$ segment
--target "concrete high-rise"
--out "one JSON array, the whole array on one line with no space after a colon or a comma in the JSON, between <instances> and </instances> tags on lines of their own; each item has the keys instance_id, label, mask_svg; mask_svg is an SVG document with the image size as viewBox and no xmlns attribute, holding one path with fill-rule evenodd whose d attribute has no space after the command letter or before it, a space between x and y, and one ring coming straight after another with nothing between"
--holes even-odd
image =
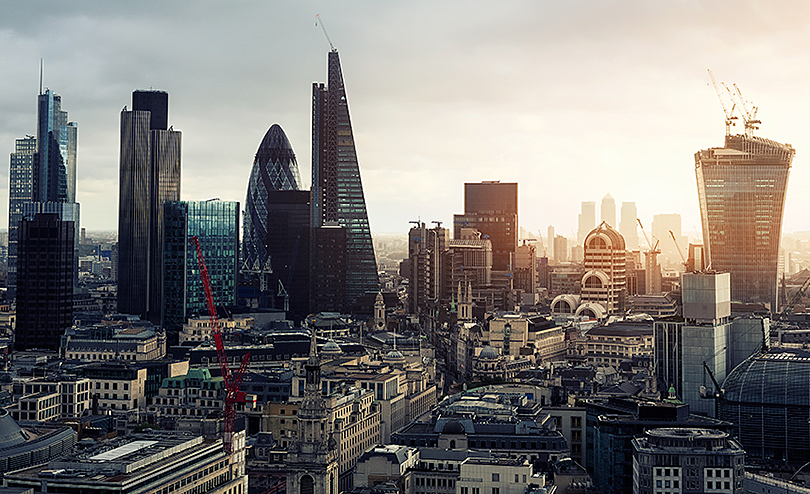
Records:
<instances>
[{"instance_id":1,"label":"concrete high-rise","mask_svg":"<svg viewBox=\"0 0 810 494\"><path fill-rule=\"evenodd\" d=\"M41 349L58 350L61 333L73 324L74 237L74 221L61 221L59 214L38 213L31 219L25 218L19 222L19 270L17 297L17 322L15 334L15 350Z\"/></svg>"},{"instance_id":2,"label":"concrete high-rise","mask_svg":"<svg viewBox=\"0 0 810 494\"><path fill-rule=\"evenodd\" d=\"M635 202L622 202L620 215L619 230L620 234L625 238L625 245L627 250L635 250L639 249L639 240L637 226L637 210Z\"/></svg>"},{"instance_id":3,"label":"concrete high-rise","mask_svg":"<svg viewBox=\"0 0 810 494\"><path fill-rule=\"evenodd\" d=\"M491 240L493 258L492 269L500 271L510 271L509 264L517 246L518 220L518 183L503 183L496 181L486 181L479 183L465 183L465 209L464 214L454 216L454 238L460 238L462 228L471 228L479 231Z\"/></svg>"},{"instance_id":4,"label":"concrete high-rise","mask_svg":"<svg viewBox=\"0 0 810 494\"><path fill-rule=\"evenodd\" d=\"M591 315L600 318L604 315L620 313L624 311L627 293L626 284L626 261L627 257L624 240L620 233L609 225L605 220L587 236L584 245L584 265L585 273L582 277L581 288L581 302L586 303L597 304L602 307L603 313L599 315L597 308L591 309Z\"/></svg>"},{"instance_id":5,"label":"concrete high-rise","mask_svg":"<svg viewBox=\"0 0 810 494\"><path fill-rule=\"evenodd\" d=\"M17 140L15 150L11 155L9 201L8 280L9 298L14 298L16 289L18 249L18 231L19 221L23 219L23 205L30 203L75 203L76 185L76 169L78 124L68 121L68 113L61 108L61 97L48 88L38 95L37 110L37 130L36 139L32 136ZM66 210L77 213L75 217L59 217L66 221L74 221L78 232L78 204ZM43 212L43 207L38 207L36 212Z\"/></svg>"},{"instance_id":6,"label":"concrete high-rise","mask_svg":"<svg viewBox=\"0 0 810 494\"><path fill-rule=\"evenodd\" d=\"M777 310L777 274L779 247L788 177L795 151L792 146L767 139L748 135L726 135L724 147L701 150L695 154L695 166L706 259L712 269L731 273L731 300L743 302L758 302L768 304L773 311Z\"/></svg>"},{"instance_id":7,"label":"concrete high-rise","mask_svg":"<svg viewBox=\"0 0 810 494\"><path fill-rule=\"evenodd\" d=\"M180 165L181 133L168 126L168 93L161 91L146 91L138 90L133 93L133 103L131 111L124 108L121 113L121 130L119 188L119 219L118 308L119 312L138 315L159 324L162 302L163 222L164 202L180 200Z\"/></svg>"},{"instance_id":8,"label":"concrete high-rise","mask_svg":"<svg viewBox=\"0 0 810 494\"><path fill-rule=\"evenodd\" d=\"M210 200L205 201L167 201L164 205L163 292L161 316L161 325L168 333L169 344L176 344L179 331L191 315L205 316L208 312L199 270L196 248L188 243L192 236L199 238L209 276L215 304L223 306L236 306L237 272L239 261L239 224L240 208L238 202Z\"/></svg>"},{"instance_id":9,"label":"concrete high-rise","mask_svg":"<svg viewBox=\"0 0 810 494\"><path fill-rule=\"evenodd\" d=\"M581 212L578 217L577 243L580 245L584 242L585 237L596 227L596 203L592 201L585 201L581 203Z\"/></svg>"},{"instance_id":10,"label":"concrete high-rise","mask_svg":"<svg viewBox=\"0 0 810 494\"><path fill-rule=\"evenodd\" d=\"M601 222L608 222L606 223L615 229L617 225L616 220L616 207L614 198L608 193L603 198L601 202Z\"/></svg>"},{"instance_id":11,"label":"concrete high-rise","mask_svg":"<svg viewBox=\"0 0 810 494\"><path fill-rule=\"evenodd\" d=\"M345 279L341 282L345 288L343 307L334 307L333 311L351 307L358 298L369 292L378 292L379 280L365 201L339 56L335 48L328 53L328 87L321 83L313 83L312 116L312 157L311 220L313 228L319 229L327 225L332 229L334 224L345 230ZM333 254L314 249L314 244L311 257L330 256ZM329 286L320 286L320 290L330 290ZM324 237L335 238L331 231ZM314 232L312 238L320 238ZM311 264L318 264L317 258Z\"/></svg>"}]
</instances>

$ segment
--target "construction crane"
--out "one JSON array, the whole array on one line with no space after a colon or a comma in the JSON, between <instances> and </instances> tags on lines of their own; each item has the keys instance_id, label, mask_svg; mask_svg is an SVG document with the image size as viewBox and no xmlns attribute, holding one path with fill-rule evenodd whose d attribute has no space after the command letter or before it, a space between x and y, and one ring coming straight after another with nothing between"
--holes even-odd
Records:
<instances>
[{"instance_id":1,"label":"construction crane","mask_svg":"<svg viewBox=\"0 0 810 494\"><path fill-rule=\"evenodd\" d=\"M656 240L656 244L653 246L643 227L643 226L639 218L637 218L637 221L639 225L647 243L650 249L650 253L653 254L659 254L662 252L661 251L657 249L659 242L660 241Z\"/></svg>"},{"instance_id":2,"label":"construction crane","mask_svg":"<svg viewBox=\"0 0 810 494\"><path fill-rule=\"evenodd\" d=\"M230 371L227 357L224 348L220 325L213 299L213 295L210 281L201 246L198 237L192 236L189 241L196 249L199 269L206 300L212 334L214 338L218 360L225 387L224 414L224 431L223 444L225 452L229 454L233 451L233 438L236 407L238 403L244 404L246 400L245 392L240 391L241 382L250 357L249 353L245 354L238 370L234 374Z\"/></svg>"},{"instance_id":3,"label":"construction crane","mask_svg":"<svg viewBox=\"0 0 810 494\"><path fill-rule=\"evenodd\" d=\"M316 26L319 25L323 28L322 29L330 46L332 52L336 52L337 51L332 42L329 36L321 18L320 18L319 14L316 14Z\"/></svg>"},{"instance_id":4,"label":"construction crane","mask_svg":"<svg viewBox=\"0 0 810 494\"><path fill-rule=\"evenodd\" d=\"M785 306L779 316L779 320L784 320L789 312L792 312L793 307L799 302L808 288L810 287L810 275L804 282L800 288L791 298Z\"/></svg>"},{"instance_id":5,"label":"construction crane","mask_svg":"<svg viewBox=\"0 0 810 494\"><path fill-rule=\"evenodd\" d=\"M732 85L736 91L737 104L742 108L745 131L745 135L748 137L752 137L755 129L756 130L760 129L758 125L762 122L756 118L758 107L753 106L751 111L749 111L744 98L739 88L736 83ZM729 93L734 95L729 89Z\"/></svg>"},{"instance_id":6,"label":"construction crane","mask_svg":"<svg viewBox=\"0 0 810 494\"><path fill-rule=\"evenodd\" d=\"M713 85L725 115L726 136L731 135L731 126L735 124L734 120L737 120L737 117L733 115L734 110L736 106L732 97L732 107L729 111L723 99L721 90L711 70L707 69ZM725 86L728 92L728 87Z\"/></svg>"},{"instance_id":7,"label":"construction crane","mask_svg":"<svg viewBox=\"0 0 810 494\"><path fill-rule=\"evenodd\" d=\"M675 245L679 255L680 256L685 269L685 270L688 269L688 263L686 258L683 253L674 233L672 230L669 230L669 233Z\"/></svg>"}]
</instances>

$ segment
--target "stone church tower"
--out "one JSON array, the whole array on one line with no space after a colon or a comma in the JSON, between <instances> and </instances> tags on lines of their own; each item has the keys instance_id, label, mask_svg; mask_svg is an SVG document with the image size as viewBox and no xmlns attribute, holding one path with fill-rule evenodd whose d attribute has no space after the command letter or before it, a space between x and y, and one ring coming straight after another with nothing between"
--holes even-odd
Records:
<instances>
[{"instance_id":1,"label":"stone church tower","mask_svg":"<svg viewBox=\"0 0 810 494\"><path fill-rule=\"evenodd\" d=\"M290 445L286 461L287 473L287 494L338 494L338 481L339 471L337 442L333 436L333 424L329 422L329 412L324 399L321 394L320 371L320 362L317 351L315 331L313 329L309 359L305 365L306 381L304 397L297 416L299 429L297 440Z\"/></svg>"},{"instance_id":2,"label":"stone church tower","mask_svg":"<svg viewBox=\"0 0 810 494\"><path fill-rule=\"evenodd\" d=\"M384 331L386 327L385 305L383 296L381 292L378 292L375 303L374 308L374 323L375 331Z\"/></svg>"}]
</instances>

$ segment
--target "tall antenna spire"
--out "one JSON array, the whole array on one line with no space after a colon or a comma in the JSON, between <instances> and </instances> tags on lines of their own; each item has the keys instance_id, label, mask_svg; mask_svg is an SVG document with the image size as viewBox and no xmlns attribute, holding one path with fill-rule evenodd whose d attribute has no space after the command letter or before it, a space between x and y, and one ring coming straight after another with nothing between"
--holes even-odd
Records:
<instances>
[{"instance_id":1,"label":"tall antenna spire","mask_svg":"<svg viewBox=\"0 0 810 494\"><path fill-rule=\"evenodd\" d=\"M39 94L43 94L43 75L44 65L43 60L41 57L40 64L40 73Z\"/></svg>"},{"instance_id":2,"label":"tall antenna spire","mask_svg":"<svg viewBox=\"0 0 810 494\"><path fill-rule=\"evenodd\" d=\"M331 41L331 40L327 32L322 20L319 15L320 14L316 14L316 25L320 25L326 37L331 49L332 52L336 51L336 49Z\"/></svg>"}]
</instances>

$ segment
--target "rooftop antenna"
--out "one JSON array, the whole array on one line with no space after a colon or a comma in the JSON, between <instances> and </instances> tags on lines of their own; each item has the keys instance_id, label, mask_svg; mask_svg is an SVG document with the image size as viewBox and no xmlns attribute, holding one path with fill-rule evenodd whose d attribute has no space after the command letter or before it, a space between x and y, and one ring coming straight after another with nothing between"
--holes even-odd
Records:
<instances>
[{"instance_id":1,"label":"rooftop antenna","mask_svg":"<svg viewBox=\"0 0 810 494\"><path fill-rule=\"evenodd\" d=\"M328 34L324 24L322 20L319 15L320 14L316 14L316 26L319 25L323 28L322 29L326 37L331 49L333 52L337 51L332 42Z\"/></svg>"},{"instance_id":2,"label":"rooftop antenna","mask_svg":"<svg viewBox=\"0 0 810 494\"><path fill-rule=\"evenodd\" d=\"M41 57L40 64L40 75L39 94L43 94L43 71L44 65L43 60Z\"/></svg>"}]
</instances>

